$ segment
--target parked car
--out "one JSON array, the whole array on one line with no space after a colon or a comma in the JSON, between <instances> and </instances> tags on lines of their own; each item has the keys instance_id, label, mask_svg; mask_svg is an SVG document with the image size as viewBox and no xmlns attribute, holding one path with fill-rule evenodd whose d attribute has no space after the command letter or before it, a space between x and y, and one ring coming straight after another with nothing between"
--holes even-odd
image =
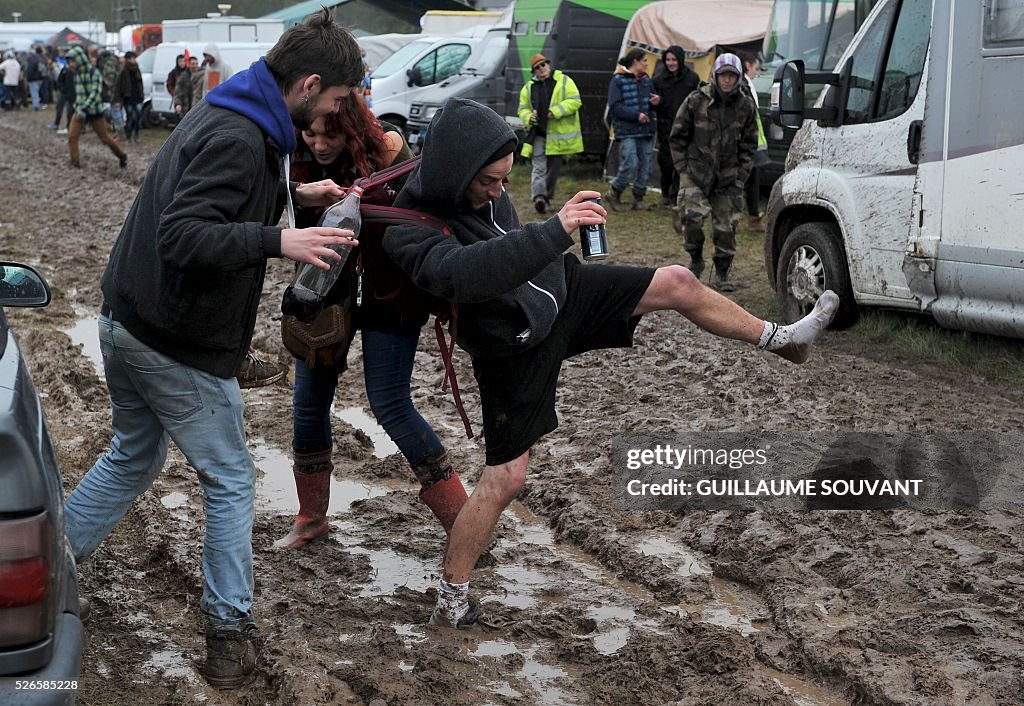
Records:
<instances>
[{"instance_id":1,"label":"parked car","mask_svg":"<svg viewBox=\"0 0 1024 706\"><path fill-rule=\"evenodd\" d=\"M63 494L61 475L48 433L40 401L3 308L8 307L45 307L50 301L50 291L44 279L30 266L0 261L0 703L7 705L73 703L78 686L85 632L80 619L76 564L64 535Z\"/></svg>"}]
</instances>

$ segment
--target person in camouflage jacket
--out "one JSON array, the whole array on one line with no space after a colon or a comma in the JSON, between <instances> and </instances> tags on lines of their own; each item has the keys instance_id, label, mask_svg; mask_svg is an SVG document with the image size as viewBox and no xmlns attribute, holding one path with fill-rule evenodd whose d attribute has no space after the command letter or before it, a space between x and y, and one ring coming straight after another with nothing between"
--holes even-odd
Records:
<instances>
[{"instance_id":1,"label":"person in camouflage jacket","mask_svg":"<svg viewBox=\"0 0 1024 706\"><path fill-rule=\"evenodd\" d=\"M684 248L692 258L689 267L698 278L703 271L704 221L710 213L712 219L712 237L714 244L715 286L723 292L735 289L727 277L735 252L735 239L741 211L744 185L753 164L757 143L756 108L748 93L741 87L742 65L734 54L724 54L715 61L711 83L702 83L699 89L689 95L676 116L669 139L674 164L680 175L680 184L673 224L677 232L686 234Z\"/></svg>"}]
</instances>

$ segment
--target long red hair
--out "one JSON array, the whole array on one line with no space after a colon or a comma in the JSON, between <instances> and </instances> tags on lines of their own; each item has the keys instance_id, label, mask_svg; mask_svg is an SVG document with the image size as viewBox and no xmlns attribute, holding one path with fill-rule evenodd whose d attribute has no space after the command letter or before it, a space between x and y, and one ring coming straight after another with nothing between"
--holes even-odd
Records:
<instances>
[{"instance_id":1,"label":"long red hair","mask_svg":"<svg viewBox=\"0 0 1024 706\"><path fill-rule=\"evenodd\" d=\"M327 132L343 139L342 154L347 156L359 176L366 177L378 170L390 166L383 163L389 152L380 123L366 105L360 96L353 91L342 102L341 106L337 112L327 114L324 118L324 127Z\"/></svg>"}]
</instances>

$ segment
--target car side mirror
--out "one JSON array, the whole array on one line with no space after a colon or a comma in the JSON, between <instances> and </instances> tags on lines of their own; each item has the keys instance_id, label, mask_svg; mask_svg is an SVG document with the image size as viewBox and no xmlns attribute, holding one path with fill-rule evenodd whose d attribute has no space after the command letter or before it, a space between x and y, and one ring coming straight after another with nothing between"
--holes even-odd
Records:
<instances>
[{"instance_id":1,"label":"car side mirror","mask_svg":"<svg viewBox=\"0 0 1024 706\"><path fill-rule=\"evenodd\" d=\"M0 306L33 307L45 307L50 301L50 291L43 277L31 267L17 263L5 262L0 262Z\"/></svg>"},{"instance_id":2,"label":"car side mirror","mask_svg":"<svg viewBox=\"0 0 1024 706\"><path fill-rule=\"evenodd\" d=\"M419 69L415 67L407 70L407 85L410 87L415 86L419 87L423 85L422 80L422 75Z\"/></svg>"}]
</instances>

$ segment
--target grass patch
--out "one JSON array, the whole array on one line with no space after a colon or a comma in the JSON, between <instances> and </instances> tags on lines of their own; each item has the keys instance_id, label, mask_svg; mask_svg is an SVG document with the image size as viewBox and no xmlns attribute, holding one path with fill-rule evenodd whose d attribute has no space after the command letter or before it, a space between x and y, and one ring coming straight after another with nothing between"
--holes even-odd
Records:
<instances>
[{"instance_id":1,"label":"grass patch","mask_svg":"<svg viewBox=\"0 0 1024 706\"><path fill-rule=\"evenodd\" d=\"M942 328L926 315L870 310L864 310L858 324L839 335L862 354L878 359L898 359L910 362L947 365L995 382L1024 386L1024 346L1021 341ZM648 210L610 213L607 228L611 256L603 262L651 266L688 263L688 257L682 249L682 237L672 229L670 209ZM738 235L734 274L739 288L730 297L759 317L777 320L779 313L774 291L770 288L764 268L762 235L748 231L743 217ZM573 159L563 165L553 208L557 208L575 192L586 189L604 192L609 186L597 161ZM530 197L530 165L519 160L510 176L510 192L522 218L526 221L543 218L535 212ZM710 227L707 223L708 237L705 244L705 258L711 254ZM660 193L649 192L645 202L660 202ZM710 275L710 266L704 276L706 281Z\"/></svg>"}]
</instances>

